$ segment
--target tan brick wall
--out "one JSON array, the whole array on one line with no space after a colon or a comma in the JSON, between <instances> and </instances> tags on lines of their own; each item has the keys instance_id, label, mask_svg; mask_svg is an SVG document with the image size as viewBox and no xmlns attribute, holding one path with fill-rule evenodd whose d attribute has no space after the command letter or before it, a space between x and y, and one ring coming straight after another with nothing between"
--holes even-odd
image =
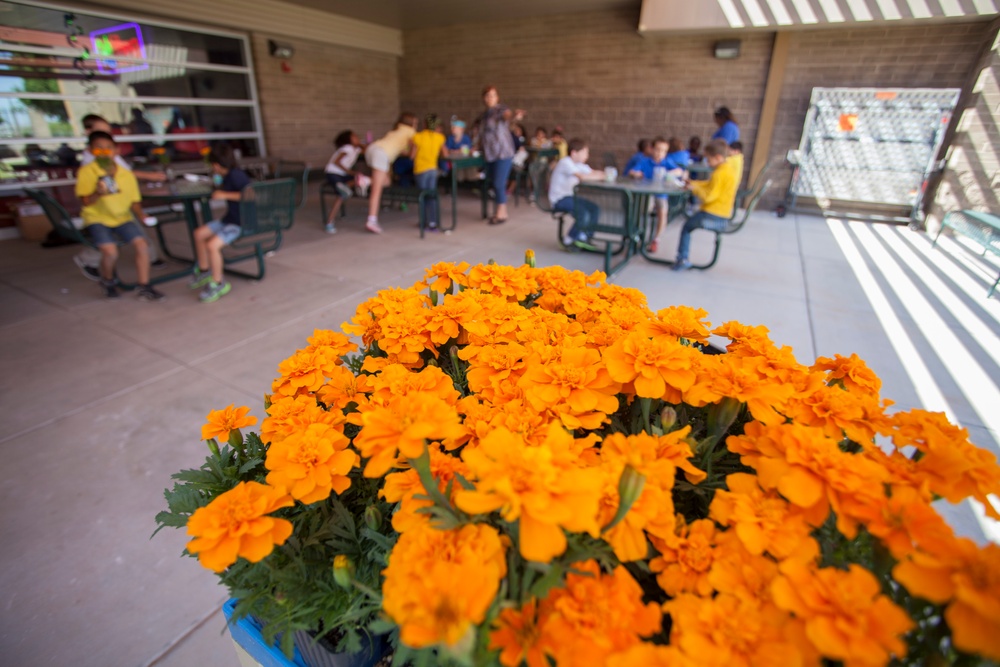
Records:
<instances>
[{"instance_id":1,"label":"tan brick wall","mask_svg":"<svg viewBox=\"0 0 1000 667\"><path fill-rule=\"evenodd\" d=\"M479 25L415 30L404 33L404 55L401 66L401 105L421 115L433 111L446 119L455 113L469 121L482 110L480 92L485 84L496 84L504 103L527 110L524 124L530 134L536 126L563 125L568 138L582 137L591 143L592 164L600 166L603 152L614 151L620 167L632 152L639 137L679 135L685 143L692 134L707 139L715 129L711 111L719 105L728 105L741 123L744 141L752 144L756 130L773 38L770 34L745 34L740 59L725 61L713 58L713 44L721 37L708 35L645 39L637 34L638 16L634 11L572 14L531 20L515 20Z\"/></svg>"},{"instance_id":2,"label":"tan brick wall","mask_svg":"<svg viewBox=\"0 0 1000 667\"><path fill-rule=\"evenodd\" d=\"M657 134L708 137L714 130L712 110L723 103L732 109L740 122L749 157L752 153L773 41L773 33L741 33L741 57L731 61L714 59L711 48L717 40L734 35L703 35L644 38L636 34L637 16L628 10L556 16L545 20L515 20L481 25L415 30L404 33L404 55L400 68L401 106L421 115L431 110L446 118L455 113L468 120L481 111L479 92L487 82L498 86L503 102L529 112L524 123L530 133L537 126L563 125L569 137L580 136L591 142L592 163L599 165L604 151L614 151L620 164L633 152L636 139ZM793 33L771 154L779 157L798 145L812 87L826 86L923 87L961 87L988 32L988 22L920 26L903 26L797 31ZM778 168L776 184L766 204L771 206L784 196L791 171Z\"/></svg>"},{"instance_id":3,"label":"tan brick wall","mask_svg":"<svg viewBox=\"0 0 1000 667\"><path fill-rule=\"evenodd\" d=\"M353 129L363 138L369 129L378 137L389 129L399 112L398 57L352 48L254 33L251 37L257 84L268 154L308 162L316 169L322 169L333 152L332 139L343 129ZM268 38L284 43L291 43L295 51L289 63L292 72L283 72L279 60L268 55Z\"/></svg>"},{"instance_id":4,"label":"tan brick wall","mask_svg":"<svg viewBox=\"0 0 1000 667\"><path fill-rule=\"evenodd\" d=\"M789 148L798 148L812 87L848 87L961 88L974 62L980 45L987 36L988 22L978 22L912 27L901 26L794 32L790 46L789 60L779 106L770 156L783 156ZM783 197L790 179L790 169L778 169L774 188L763 204L766 208Z\"/></svg>"},{"instance_id":5,"label":"tan brick wall","mask_svg":"<svg viewBox=\"0 0 1000 667\"><path fill-rule=\"evenodd\" d=\"M995 43L976 67L982 71L969 75L969 95L964 115L951 144L951 152L928 219L928 229L936 229L945 213L952 210L974 209L1000 215L1000 201L997 190L1000 186L1000 127L1000 54ZM991 27L986 39L991 39L1000 21Z\"/></svg>"}]
</instances>

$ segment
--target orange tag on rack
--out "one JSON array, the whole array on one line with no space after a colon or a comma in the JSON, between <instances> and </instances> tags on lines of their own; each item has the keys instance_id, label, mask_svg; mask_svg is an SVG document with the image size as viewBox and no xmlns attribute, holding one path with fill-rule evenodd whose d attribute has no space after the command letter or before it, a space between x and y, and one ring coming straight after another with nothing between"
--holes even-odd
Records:
<instances>
[{"instance_id":1,"label":"orange tag on rack","mask_svg":"<svg viewBox=\"0 0 1000 667\"><path fill-rule=\"evenodd\" d=\"M890 91L879 91L875 93L875 99L880 100L891 100L897 98L897 93Z\"/></svg>"},{"instance_id":2,"label":"orange tag on rack","mask_svg":"<svg viewBox=\"0 0 1000 667\"><path fill-rule=\"evenodd\" d=\"M839 118L839 122L838 126L840 131L847 132L855 131L857 126L858 118L858 114L841 114Z\"/></svg>"}]
</instances>

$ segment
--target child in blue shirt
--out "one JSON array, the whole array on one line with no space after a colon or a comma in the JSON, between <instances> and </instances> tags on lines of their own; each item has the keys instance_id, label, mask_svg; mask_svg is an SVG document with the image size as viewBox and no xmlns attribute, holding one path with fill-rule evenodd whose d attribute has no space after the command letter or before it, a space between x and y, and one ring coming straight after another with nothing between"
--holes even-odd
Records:
<instances>
[{"instance_id":1,"label":"child in blue shirt","mask_svg":"<svg viewBox=\"0 0 1000 667\"><path fill-rule=\"evenodd\" d=\"M668 141L668 150L666 158L673 166L672 167L686 170L692 161L690 152L682 147L684 146L677 137L671 137Z\"/></svg>"},{"instance_id":2,"label":"child in blue shirt","mask_svg":"<svg viewBox=\"0 0 1000 667\"><path fill-rule=\"evenodd\" d=\"M719 107L714 114L714 118L718 128L712 136L712 139L724 139L729 145L740 139L740 129L731 111L726 107Z\"/></svg>"},{"instance_id":3,"label":"child in blue shirt","mask_svg":"<svg viewBox=\"0 0 1000 667\"><path fill-rule=\"evenodd\" d=\"M625 166L624 175L633 175L633 172L644 172L640 165L645 162L650 160L652 155L652 142L647 139L640 139L637 145L637 151L628 161Z\"/></svg>"}]
</instances>

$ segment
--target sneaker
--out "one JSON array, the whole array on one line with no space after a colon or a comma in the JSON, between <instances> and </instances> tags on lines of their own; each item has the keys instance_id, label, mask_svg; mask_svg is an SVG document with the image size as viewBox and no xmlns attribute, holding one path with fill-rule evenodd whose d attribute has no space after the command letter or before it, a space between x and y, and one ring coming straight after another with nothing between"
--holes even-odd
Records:
<instances>
[{"instance_id":1,"label":"sneaker","mask_svg":"<svg viewBox=\"0 0 1000 667\"><path fill-rule=\"evenodd\" d=\"M151 262L151 267L156 268L154 269L159 269L163 268L167 266L167 262L161 258L157 258L155 261Z\"/></svg>"},{"instance_id":2,"label":"sneaker","mask_svg":"<svg viewBox=\"0 0 1000 667\"><path fill-rule=\"evenodd\" d=\"M138 298L147 301L159 301L164 299L165 295L158 291L150 285L139 285L137 294Z\"/></svg>"},{"instance_id":3,"label":"sneaker","mask_svg":"<svg viewBox=\"0 0 1000 667\"><path fill-rule=\"evenodd\" d=\"M215 283L213 280L199 295L199 300L203 303L208 303L213 302L228 293L231 289L231 284L224 281L221 283Z\"/></svg>"},{"instance_id":4,"label":"sneaker","mask_svg":"<svg viewBox=\"0 0 1000 667\"><path fill-rule=\"evenodd\" d=\"M353 193L349 187L344 183L339 182L335 184L335 188L338 193L342 198L347 199L351 197Z\"/></svg>"},{"instance_id":5,"label":"sneaker","mask_svg":"<svg viewBox=\"0 0 1000 667\"><path fill-rule=\"evenodd\" d=\"M326 233L331 234L336 234L337 230L335 224L331 222L327 223L326 222L325 229Z\"/></svg>"},{"instance_id":6,"label":"sneaker","mask_svg":"<svg viewBox=\"0 0 1000 667\"><path fill-rule=\"evenodd\" d=\"M104 298L112 299L119 298L120 294L117 288L115 281L109 281L101 279L100 284Z\"/></svg>"},{"instance_id":7,"label":"sneaker","mask_svg":"<svg viewBox=\"0 0 1000 667\"><path fill-rule=\"evenodd\" d=\"M576 239L572 241L572 245L577 248L584 250L591 251L597 251L600 249L588 241L583 239Z\"/></svg>"},{"instance_id":8,"label":"sneaker","mask_svg":"<svg viewBox=\"0 0 1000 667\"><path fill-rule=\"evenodd\" d=\"M73 255L73 261L87 279L97 282L101 281L100 271L95 267L87 265L78 255Z\"/></svg>"},{"instance_id":9,"label":"sneaker","mask_svg":"<svg viewBox=\"0 0 1000 667\"><path fill-rule=\"evenodd\" d=\"M677 259L672 267L672 271L684 271L692 268L691 262L686 259Z\"/></svg>"},{"instance_id":10,"label":"sneaker","mask_svg":"<svg viewBox=\"0 0 1000 667\"><path fill-rule=\"evenodd\" d=\"M377 220L367 220L365 227L369 232L376 234L382 234L383 230L379 224Z\"/></svg>"},{"instance_id":11,"label":"sneaker","mask_svg":"<svg viewBox=\"0 0 1000 667\"><path fill-rule=\"evenodd\" d=\"M439 223L435 222L434 222L427 223L426 228L429 231L439 231Z\"/></svg>"},{"instance_id":12,"label":"sneaker","mask_svg":"<svg viewBox=\"0 0 1000 667\"><path fill-rule=\"evenodd\" d=\"M203 271L197 267L195 267L192 277L188 285L190 289L198 289L207 285L212 279L210 271Z\"/></svg>"},{"instance_id":13,"label":"sneaker","mask_svg":"<svg viewBox=\"0 0 1000 667\"><path fill-rule=\"evenodd\" d=\"M658 241L654 239L654 240L649 243L646 249L650 253L656 253L658 250Z\"/></svg>"}]
</instances>

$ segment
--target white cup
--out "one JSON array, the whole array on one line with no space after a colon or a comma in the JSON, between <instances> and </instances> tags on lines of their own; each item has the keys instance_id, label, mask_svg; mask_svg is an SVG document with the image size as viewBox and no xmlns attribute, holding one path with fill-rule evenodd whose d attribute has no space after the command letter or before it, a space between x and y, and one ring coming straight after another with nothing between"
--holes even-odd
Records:
<instances>
[{"instance_id":1,"label":"white cup","mask_svg":"<svg viewBox=\"0 0 1000 667\"><path fill-rule=\"evenodd\" d=\"M153 227L157 225L158 221L157 217L151 216L147 216L142 219L144 224L149 227Z\"/></svg>"},{"instance_id":2,"label":"white cup","mask_svg":"<svg viewBox=\"0 0 1000 667\"><path fill-rule=\"evenodd\" d=\"M653 181L657 183L662 183L666 180L667 172L667 168L660 166L655 166L653 172Z\"/></svg>"},{"instance_id":3,"label":"white cup","mask_svg":"<svg viewBox=\"0 0 1000 667\"><path fill-rule=\"evenodd\" d=\"M604 171L607 182L613 182L617 179L618 175L618 170L614 167L605 167Z\"/></svg>"}]
</instances>

